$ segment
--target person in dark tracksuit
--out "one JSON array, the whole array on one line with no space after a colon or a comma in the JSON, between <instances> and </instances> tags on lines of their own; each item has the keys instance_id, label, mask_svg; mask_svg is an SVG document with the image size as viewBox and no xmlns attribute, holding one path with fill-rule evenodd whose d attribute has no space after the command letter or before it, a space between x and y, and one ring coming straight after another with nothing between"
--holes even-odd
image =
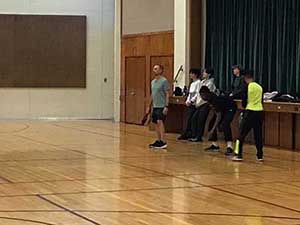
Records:
<instances>
[{"instance_id":1,"label":"person in dark tracksuit","mask_svg":"<svg viewBox=\"0 0 300 225\"><path fill-rule=\"evenodd\" d=\"M235 66L232 66L233 76L234 76L231 87L231 91L229 95L232 99L240 99L242 98L242 94L245 90L246 88L246 84L244 80L244 78L242 74L242 70L241 66L237 65L233 65Z\"/></svg>"},{"instance_id":2,"label":"person in dark tracksuit","mask_svg":"<svg viewBox=\"0 0 300 225\"><path fill-rule=\"evenodd\" d=\"M217 127L224 132L225 140L227 143L227 149L225 155L233 155L233 141L232 136L231 123L234 118L236 111L237 107L235 103L232 99L227 96L218 96L210 91L207 87L203 86L200 90L200 94L202 98L207 101L209 105L213 108L216 114L209 124L209 140L212 141L212 145L209 148L205 149L207 151L218 152L220 148L217 143L218 138L217 133Z\"/></svg>"},{"instance_id":3,"label":"person in dark tracksuit","mask_svg":"<svg viewBox=\"0 0 300 225\"><path fill-rule=\"evenodd\" d=\"M262 134L263 112L263 88L259 84L254 81L253 71L246 71L244 77L245 81L247 84L247 88L246 92L242 95L242 102L243 108L245 108L240 125L239 132L239 137L236 143L235 150L235 156L231 159L234 161L243 161L243 145L245 138L252 128L254 131L255 144L257 149L257 159L259 162L263 161L263 141Z\"/></svg>"}]
</instances>

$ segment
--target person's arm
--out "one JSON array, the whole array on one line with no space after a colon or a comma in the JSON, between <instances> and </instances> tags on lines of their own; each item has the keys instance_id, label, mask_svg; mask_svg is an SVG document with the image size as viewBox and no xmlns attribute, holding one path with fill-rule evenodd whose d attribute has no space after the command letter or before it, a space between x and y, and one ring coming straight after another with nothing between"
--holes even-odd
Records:
<instances>
[{"instance_id":1,"label":"person's arm","mask_svg":"<svg viewBox=\"0 0 300 225\"><path fill-rule=\"evenodd\" d=\"M247 107L248 99L248 85L243 92L241 94L242 103L242 107L245 109Z\"/></svg>"},{"instance_id":2,"label":"person's arm","mask_svg":"<svg viewBox=\"0 0 300 225\"><path fill-rule=\"evenodd\" d=\"M152 105L153 100L152 99L151 97L147 107L146 112L148 115L150 113Z\"/></svg>"},{"instance_id":3,"label":"person's arm","mask_svg":"<svg viewBox=\"0 0 300 225\"><path fill-rule=\"evenodd\" d=\"M189 87L189 91L186 101L186 105L189 106L191 105L192 101L191 102L191 97L190 90L191 90L193 86L192 82Z\"/></svg>"},{"instance_id":4,"label":"person's arm","mask_svg":"<svg viewBox=\"0 0 300 225\"><path fill-rule=\"evenodd\" d=\"M214 83L214 79L212 78L210 79L209 80L207 84L207 88L208 87L210 91L214 93L216 91L216 87Z\"/></svg>"},{"instance_id":5,"label":"person's arm","mask_svg":"<svg viewBox=\"0 0 300 225\"><path fill-rule=\"evenodd\" d=\"M212 129L209 131L208 136L210 137L213 133L217 127L221 120L222 115L221 112L219 112L215 111L216 117L216 119Z\"/></svg>"},{"instance_id":6,"label":"person's arm","mask_svg":"<svg viewBox=\"0 0 300 225\"><path fill-rule=\"evenodd\" d=\"M247 87L247 84L245 82L243 76L242 78L241 76L239 85L232 93L232 99L240 99L244 96L242 96L244 91L246 91Z\"/></svg>"},{"instance_id":7,"label":"person's arm","mask_svg":"<svg viewBox=\"0 0 300 225\"><path fill-rule=\"evenodd\" d=\"M166 102L163 112L165 115L168 113L169 100L170 96L169 92L170 86L167 80L166 80L163 87L166 95L166 99L165 102Z\"/></svg>"}]
</instances>

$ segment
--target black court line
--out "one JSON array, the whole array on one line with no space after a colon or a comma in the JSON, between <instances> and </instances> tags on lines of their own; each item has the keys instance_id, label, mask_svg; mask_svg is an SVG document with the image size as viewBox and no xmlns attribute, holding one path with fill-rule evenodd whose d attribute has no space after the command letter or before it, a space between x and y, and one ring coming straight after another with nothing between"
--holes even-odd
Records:
<instances>
[{"instance_id":1,"label":"black court line","mask_svg":"<svg viewBox=\"0 0 300 225\"><path fill-rule=\"evenodd\" d=\"M187 179L169 174L161 172L158 172L165 175L166 176L174 177L182 180L187 181L191 183L198 184L204 187L208 188L225 193L232 195L242 197L251 200L266 204L278 207L284 209L299 213L300 213L300 210L295 209L284 206L266 201L259 199L236 193L235 192L227 191L224 190L216 187L210 186L206 186L208 185L199 182L191 181ZM133 167L141 169L142 168L146 170L152 171L153 170L137 166L131 165ZM126 165L130 166L130 165L131 164L125 164ZM124 163L120 162L120 164L124 164Z\"/></svg>"},{"instance_id":2,"label":"black court line","mask_svg":"<svg viewBox=\"0 0 300 225\"><path fill-rule=\"evenodd\" d=\"M60 213L65 212L65 210L0 210L0 213L54 213L56 212Z\"/></svg>"},{"instance_id":3,"label":"black court line","mask_svg":"<svg viewBox=\"0 0 300 225\"><path fill-rule=\"evenodd\" d=\"M170 187L152 188L128 189L110 190L88 191L68 192L63 192L43 193L26 194L14 195L0 195L0 198L6 198L25 197L36 197L39 195L43 196L47 196L70 195L89 194L100 194L109 193L128 192L135 192L148 191L163 190L167 190L186 189L192 189L199 188L203 187L201 186L197 185L199 186L194 186Z\"/></svg>"},{"instance_id":4,"label":"black court line","mask_svg":"<svg viewBox=\"0 0 300 225\"><path fill-rule=\"evenodd\" d=\"M179 215L185 215L204 216L215 216L234 217L244 217L263 218L274 219L293 220L300 220L300 217L295 217L275 216L260 215L250 214L241 214L221 213L212 213L192 212L182 212L162 211L114 211L102 210L104 211L98 210L75 210L75 212L88 213L109 213L116 214L120 213L129 214L160 214Z\"/></svg>"},{"instance_id":5,"label":"black court line","mask_svg":"<svg viewBox=\"0 0 300 225\"><path fill-rule=\"evenodd\" d=\"M67 179L57 179L51 180L33 181L25 181L13 182L10 184L36 184L43 183L60 182L70 182L83 181L87 181L104 180L112 180L129 179L147 178L165 177L166 176L158 175L149 175L145 176L142 176L122 177L103 178L99 178L81 179L77 179L73 178ZM2 185L8 185L8 183L0 183L0 187Z\"/></svg>"},{"instance_id":6,"label":"black court line","mask_svg":"<svg viewBox=\"0 0 300 225\"><path fill-rule=\"evenodd\" d=\"M63 147L59 145L49 143L37 140L23 136L19 135L12 135L14 136L25 139L25 140L29 140L29 141L37 143L51 146L56 148L61 149L68 151L70 151L82 154L83 155L92 157L100 159L104 159L103 160L106 158L102 158L98 156L84 152L77 150L69 148Z\"/></svg>"},{"instance_id":7,"label":"black court line","mask_svg":"<svg viewBox=\"0 0 300 225\"><path fill-rule=\"evenodd\" d=\"M115 162L113 163L118 163L121 165L125 165L129 167L133 167L134 168L143 170L148 171L166 176L173 177L196 184L209 188L222 192L233 195L246 198L252 200L278 207L295 212L300 213L300 210L298 210L280 205L265 201L247 196L243 195L228 191L225 191L216 187L207 186L207 185L197 182L192 181L173 175L170 174L157 171L142 167L136 166L126 163L108 159L106 158L107 159L100 158L106 161ZM41 143L40 141L33 140L33 139L21 136L22 137L28 139L32 141L40 142ZM44 144L53 145L51 144L50 144L42 142ZM66 149L68 150L73 151L75 150L70 149ZM85 153L80 152L83 154L89 154ZM94 156L94 157L99 158L98 156ZM60 147L56 145L55 145L55 147ZM81 151L77 151L75 152L79 152Z\"/></svg>"},{"instance_id":8,"label":"black court line","mask_svg":"<svg viewBox=\"0 0 300 225\"><path fill-rule=\"evenodd\" d=\"M12 181L2 176L0 178L1 179L7 183L0 183L0 185L3 184L7 184L14 183Z\"/></svg>"},{"instance_id":9,"label":"black court line","mask_svg":"<svg viewBox=\"0 0 300 225\"><path fill-rule=\"evenodd\" d=\"M17 130L15 130L8 132L0 132L0 134L9 134L18 133L26 130L30 128L30 125L26 124L21 124L25 127Z\"/></svg>"},{"instance_id":10,"label":"black court line","mask_svg":"<svg viewBox=\"0 0 300 225\"><path fill-rule=\"evenodd\" d=\"M175 177L179 179L183 180L209 188L225 193L233 195L256 201L278 207L284 209L299 213L300 213L300 210L298 210L280 205L276 204L266 201L254 198L236 193L228 191L223 190L216 187L211 187L201 183L192 181L179 177L165 173L141 167L128 164L127 163L119 162L122 165L126 165L135 168L149 171L163 175L171 177ZM20 137L33 141L37 142L54 146L60 148L59 146L51 144L38 141L34 140L33 139L17 135L14 135ZM117 161L106 159L100 158L107 161L115 162ZM89 155L91 154L84 153L76 150L77 151L75 152L79 152L82 154ZM69 151L75 151L75 150L64 148L61 149L71 150ZM98 156L91 155L94 157L99 158ZM86 132L88 131L84 131L82 132ZM77 130L79 129L74 128Z\"/></svg>"},{"instance_id":11,"label":"black court line","mask_svg":"<svg viewBox=\"0 0 300 225\"><path fill-rule=\"evenodd\" d=\"M6 217L0 217L0 220L7 220L14 221L27 222L35 224L51 225L55 225L56 224L45 222L40 221L25 219L20 218Z\"/></svg>"},{"instance_id":12,"label":"black court line","mask_svg":"<svg viewBox=\"0 0 300 225\"><path fill-rule=\"evenodd\" d=\"M108 135L96 132L85 130L78 128L70 127L54 124L51 125L67 129L76 130L81 132L94 134L104 136L115 138L121 138L116 136L110 135ZM265 162L264 165L267 165L267 166L279 169L286 169L286 167L282 167L273 165L268 165ZM129 134L136 135L143 137L145 137L145 136L145 135L133 133L132 132L124 131L125 134ZM185 144L180 142L179 142L175 140L168 138L166 138L168 141L179 144ZM280 160L282 159L274 157L268 156L264 157L267 158L267 157ZM247 162L245 163L254 164L258 164L255 162ZM245 155L255 155L250 153L249 153L245 152ZM287 162L294 161L292 160L281 160L284 161L289 161ZM100 157L102 159L108 159L110 158L106 158ZM219 156L216 154L214 154L214 156ZM298 161L294 160L296 162L300 162L300 161ZM146 136L147 137L152 137L150 136ZM207 154L210 155L212 156L212 154ZM223 159L224 157L224 156L222 157ZM222 158L221 157L217 157L220 158ZM90 128L92 128L91 126ZM199 152L200 154L200 151ZM195 155L196 157L196 154Z\"/></svg>"},{"instance_id":13,"label":"black court line","mask_svg":"<svg viewBox=\"0 0 300 225\"><path fill-rule=\"evenodd\" d=\"M71 210L52 201L41 195L38 195L36 196L43 200L51 204L68 212L73 215L78 217L86 221L95 225L101 225L101 224L89 218L78 213Z\"/></svg>"},{"instance_id":14,"label":"black court line","mask_svg":"<svg viewBox=\"0 0 300 225\"><path fill-rule=\"evenodd\" d=\"M107 135L102 133L96 132L91 131L82 129L75 127L70 127L56 124L52 124L52 125L63 128L77 130L83 132L94 134L98 134L99 135L112 137L117 138L121 138L116 136L111 135ZM272 159L276 159L282 161L286 161L291 162L289 161L296 162L300 162L300 160L290 159L284 159L272 156L267 155L265 156ZM144 134L145 135L137 133L128 131L123 131L121 130L119 131L125 134L128 134L135 135L143 137L152 137L152 136ZM173 142L173 143L182 144L189 144L189 142L182 142L175 140L171 138L166 137L167 140ZM255 156L255 154L245 152L246 155L251 155ZM82 125L89 128L94 128L94 127L87 125ZM300 153L294 152L295 153L300 154ZM194 146L196 146L195 144ZM288 153L288 150L287 151Z\"/></svg>"}]
</instances>

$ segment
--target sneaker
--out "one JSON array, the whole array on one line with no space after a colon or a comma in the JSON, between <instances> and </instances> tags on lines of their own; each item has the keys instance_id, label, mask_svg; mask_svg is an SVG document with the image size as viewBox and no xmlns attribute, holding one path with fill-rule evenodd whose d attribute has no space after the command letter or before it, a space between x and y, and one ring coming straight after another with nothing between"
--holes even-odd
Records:
<instances>
[{"instance_id":1,"label":"sneaker","mask_svg":"<svg viewBox=\"0 0 300 225\"><path fill-rule=\"evenodd\" d=\"M220 151L220 147L219 146L211 145L210 147L206 148L205 147L205 151L210 152L219 152Z\"/></svg>"},{"instance_id":2,"label":"sneaker","mask_svg":"<svg viewBox=\"0 0 300 225\"><path fill-rule=\"evenodd\" d=\"M166 149L167 147L167 143L163 141L159 141L157 145L154 146L155 149Z\"/></svg>"},{"instance_id":3,"label":"sneaker","mask_svg":"<svg viewBox=\"0 0 300 225\"><path fill-rule=\"evenodd\" d=\"M158 140L157 139L154 143L150 144L149 143L149 148L155 148L157 145L158 147L158 145L160 141Z\"/></svg>"},{"instance_id":4,"label":"sneaker","mask_svg":"<svg viewBox=\"0 0 300 225\"><path fill-rule=\"evenodd\" d=\"M232 159L232 161L243 161L243 158L238 156L234 156Z\"/></svg>"},{"instance_id":5,"label":"sneaker","mask_svg":"<svg viewBox=\"0 0 300 225\"><path fill-rule=\"evenodd\" d=\"M227 156L231 156L233 153L234 152L232 148L228 147L226 150L225 155Z\"/></svg>"},{"instance_id":6,"label":"sneaker","mask_svg":"<svg viewBox=\"0 0 300 225\"><path fill-rule=\"evenodd\" d=\"M265 160L262 158L258 158L257 156L257 161L259 162L263 162Z\"/></svg>"},{"instance_id":7,"label":"sneaker","mask_svg":"<svg viewBox=\"0 0 300 225\"><path fill-rule=\"evenodd\" d=\"M188 139L190 142L202 142L202 139L200 138L192 138Z\"/></svg>"},{"instance_id":8,"label":"sneaker","mask_svg":"<svg viewBox=\"0 0 300 225\"><path fill-rule=\"evenodd\" d=\"M176 139L179 140L188 140L189 138L185 135L181 135Z\"/></svg>"}]
</instances>

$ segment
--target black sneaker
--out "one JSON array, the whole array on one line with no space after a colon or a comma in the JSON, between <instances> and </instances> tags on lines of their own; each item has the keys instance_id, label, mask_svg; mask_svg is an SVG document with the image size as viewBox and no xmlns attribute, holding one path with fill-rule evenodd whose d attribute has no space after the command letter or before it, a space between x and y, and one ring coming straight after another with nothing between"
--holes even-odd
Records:
<instances>
[{"instance_id":1,"label":"black sneaker","mask_svg":"<svg viewBox=\"0 0 300 225\"><path fill-rule=\"evenodd\" d=\"M185 135L181 135L176 139L179 140L188 140L189 138Z\"/></svg>"},{"instance_id":2,"label":"black sneaker","mask_svg":"<svg viewBox=\"0 0 300 225\"><path fill-rule=\"evenodd\" d=\"M205 147L205 151L210 152L219 152L220 151L220 147L219 146L211 145L210 147L206 148Z\"/></svg>"},{"instance_id":3,"label":"black sneaker","mask_svg":"<svg viewBox=\"0 0 300 225\"><path fill-rule=\"evenodd\" d=\"M155 149L166 149L167 147L167 143L163 141L159 141L157 145L154 146Z\"/></svg>"},{"instance_id":4,"label":"black sneaker","mask_svg":"<svg viewBox=\"0 0 300 225\"><path fill-rule=\"evenodd\" d=\"M153 143L151 144L149 144L149 148L154 148L159 145L159 142L161 141L157 140Z\"/></svg>"},{"instance_id":5,"label":"black sneaker","mask_svg":"<svg viewBox=\"0 0 300 225\"><path fill-rule=\"evenodd\" d=\"M202 142L202 139L200 138L192 138L188 139L190 142Z\"/></svg>"},{"instance_id":6,"label":"black sneaker","mask_svg":"<svg viewBox=\"0 0 300 225\"><path fill-rule=\"evenodd\" d=\"M225 154L226 156L230 156L233 155L233 151L234 152L232 148L228 147L226 150Z\"/></svg>"}]
</instances>

